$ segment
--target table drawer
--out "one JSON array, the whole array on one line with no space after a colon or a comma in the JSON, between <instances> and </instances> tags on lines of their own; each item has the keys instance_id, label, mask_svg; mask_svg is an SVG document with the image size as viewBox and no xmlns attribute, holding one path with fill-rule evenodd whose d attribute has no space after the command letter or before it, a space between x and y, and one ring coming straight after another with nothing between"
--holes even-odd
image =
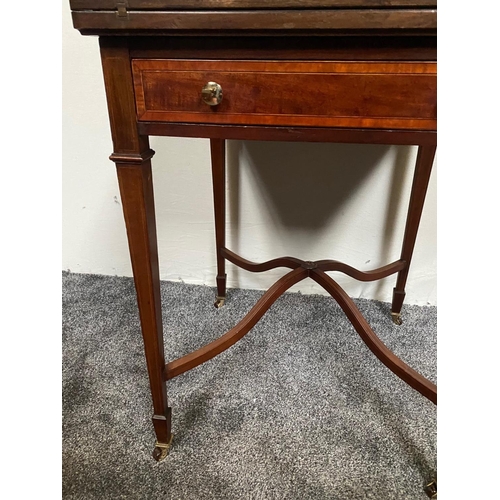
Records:
<instances>
[{"instance_id":1,"label":"table drawer","mask_svg":"<svg viewBox=\"0 0 500 500\"><path fill-rule=\"evenodd\" d=\"M349 127L434 130L436 126L436 64L417 62L390 63L382 62L322 62L167 60L134 59L132 63L138 120L143 121L180 122L185 123L267 125L286 126ZM202 89L208 82L215 82L222 87L222 100L218 105L210 106L202 99Z\"/></svg>"}]
</instances>

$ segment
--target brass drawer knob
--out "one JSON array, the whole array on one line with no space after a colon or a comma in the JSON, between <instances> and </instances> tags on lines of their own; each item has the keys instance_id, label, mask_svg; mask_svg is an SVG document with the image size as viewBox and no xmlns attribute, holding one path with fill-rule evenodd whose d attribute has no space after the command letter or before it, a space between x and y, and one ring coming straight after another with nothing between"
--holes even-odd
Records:
<instances>
[{"instance_id":1,"label":"brass drawer knob","mask_svg":"<svg viewBox=\"0 0 500 500\"><path fill-rule=\"evenodd\" d=\"M207 104L211 106L215 106L219 104L222 100L223 96L222 87L218 83L214 82L208 82L203 88L201 92L203 101Z\"/></svg>"}]
</instances>

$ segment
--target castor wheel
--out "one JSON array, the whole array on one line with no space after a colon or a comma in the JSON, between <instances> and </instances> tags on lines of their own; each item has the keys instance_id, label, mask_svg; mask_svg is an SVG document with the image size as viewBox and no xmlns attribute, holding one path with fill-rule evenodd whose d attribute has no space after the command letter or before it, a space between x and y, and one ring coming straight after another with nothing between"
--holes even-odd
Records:
<instances>
[{"instance_id":1,"label":"castor wheel","mask_svg":"<svg viewBox=\"0 0 500 500\"><path fill-rule=\"evenodd\" d=\"M173 437L173 435L171 435L170 443L166 444L156 442L152 455L155 460L159 462L165 459L169 453Z\"/></svg>"},{"instance_id":2,"label":"castor wheel","mask_svg":"<svg viewBox=\"0 0 500 500\"><path fill-rule=\"evenodd\" d=\"M428 497L432 499L437 499L437 480L433 480L425 486L424 490Z\"/></svg>"},{"instance_id":3,"label":"castor wheel","mask_svg":"<svg viewBox=\"0 0 500 500\"><path fill-rule=\"evenodd\" d=\"M393 322L397 325L399 326L402 325L403 322L402 321L401 314L399 313L391 313L391 317Z\"/></svg>"},{"instance_id":4,"label":"castor wheel","mask_svg":"<svg viewBox=\"0 0 500 500\"><path fill-rule=\"evenodd\" d=\"M223 307L225 303L225 297L217 296L214 305L216 309Z\"/></svg>"}]
</instances>

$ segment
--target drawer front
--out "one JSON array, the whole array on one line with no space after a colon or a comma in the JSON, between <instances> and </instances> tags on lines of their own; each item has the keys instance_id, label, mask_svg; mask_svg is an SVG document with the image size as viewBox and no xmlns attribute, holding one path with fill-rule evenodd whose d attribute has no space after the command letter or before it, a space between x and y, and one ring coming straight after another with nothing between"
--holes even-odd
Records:
<instances>
[{"instance_id":1,"label":"drawer front","mask_svg":"<svg viewBox=\"0 0 500 500\"><path fill-rule=\"evenodd\" d=\"M157 60L135 59L132 62L138 119L142 121L153 121L210 124L233 124L291 126L348 127L424 130L436 130L436 64L417 62L392 63L378 62L319 62L255 61ZM222 101L217 106L210 106L204 102L201 91L208 82L216 82L222 87Z\"/></svg>"}]
</instances>

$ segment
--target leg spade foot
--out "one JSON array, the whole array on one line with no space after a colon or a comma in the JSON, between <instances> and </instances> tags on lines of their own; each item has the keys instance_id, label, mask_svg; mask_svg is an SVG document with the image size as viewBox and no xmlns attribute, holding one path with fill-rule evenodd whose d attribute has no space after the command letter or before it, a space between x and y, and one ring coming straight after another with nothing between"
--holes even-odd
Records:
<instances>
[{"instance_id":1,"label":"leg spade foot","mask_svg":"<svg viewBox=\"0 0 500 500\"><path fill-rule=\"evenodd\" d=\"M152 455L155 460L159 462L165 459L169 453L172 441L173 435L171 435L170 443L166 444L156 442Z\"/></svg>"},{"instance_id":2,"label":"leg spade foot","mask_svg":"<svg viewBox=\"0 0 500 500\"><path fill-rule=\"evenodd\" d=\"M391 313L391 317L393 322L397 325L402 325L403 322L401 317L401 313Z\"/></svg>"},{"instance_id":3,"label":"leg spade foot","mask_svg":"<svg viewBox=\"0 0 500 500\"><path fill-rule=\"evenodd\" d=\"M223 307L225 303L225 297L219 296L217 296L214 305L217 309Z\"/></svg>"},{"instance_id":4,"label":"leg spade foot","mask_svg":"<svg viewBox=\"0 0 500 500\"><path fill-rule=\"evenodd\" d=\"M437 480L433 480L425 486L424 490L428 497L432 499L437 499Z\"/></svg>"}]
</instances>

